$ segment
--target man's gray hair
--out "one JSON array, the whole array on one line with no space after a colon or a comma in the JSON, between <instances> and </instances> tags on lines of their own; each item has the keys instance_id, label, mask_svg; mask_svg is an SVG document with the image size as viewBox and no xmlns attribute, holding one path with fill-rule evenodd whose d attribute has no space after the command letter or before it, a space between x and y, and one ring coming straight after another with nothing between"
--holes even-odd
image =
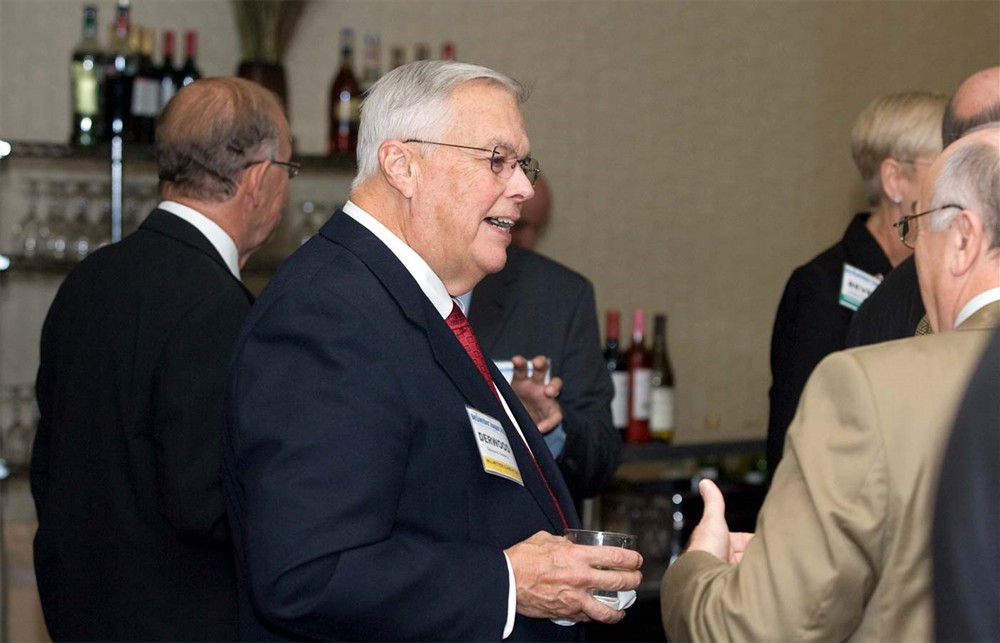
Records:
<instances>
[{"instance_id":1,"label":"man's gray hair","mask_svg":"<svg viewBox=\"0 0 1000 643\"><path fill-rule=\"evenodd\" d=\"M527 98L528 92L519 82L503 74L482 66L452 61L418 61L394 69L377 81L371 88L360 109L360 125L357 149L358 172L352 184L352 190L378 171L378 149L383 142L390 139L406 140L411 139L436 140L445 134L451 124L451 115L447 100L458 86L471 81L483 80L508 90L521 105Z\"/></svg>"},{"instance_id":2,"label":"man's gray hair","mask_svg":"<svg viewBox=\"0 0 1000 643\"><path fill-rule=\"evenodd\" d=\"M935 184L935 195L932 207L939 207L951 203L957 204L980 215L985 232L989 236L990 248L1000 247L1000 123L992 123L971 130L966 135L988 128L997 134L989 140L977 140L963 145L944 160ZM958 213L957 209L951 208L930 215L932 228L939 230L947 226Z\"/></svg>"}]
</instances>

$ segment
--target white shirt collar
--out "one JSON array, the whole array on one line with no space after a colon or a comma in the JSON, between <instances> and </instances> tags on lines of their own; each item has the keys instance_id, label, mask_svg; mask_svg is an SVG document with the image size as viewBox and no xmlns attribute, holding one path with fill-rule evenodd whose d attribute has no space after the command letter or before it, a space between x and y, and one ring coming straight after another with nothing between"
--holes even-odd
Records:
<instances>
[{"instance_id":1,"label":"white shirt collar","mask_svg":"<svg viewBox=\"0 0 1000 643\"><path fill-rule=\"evenodd\" d=\"M446 287L421 256L379 221L351 201L347 201L343 207L344 212L371 232L386 245L391 252L398 258L443 318L447 318L451 312L455 302L448 293Z\"/></svg>"},{"instance_id":2,"label":"white shirt collar","mask_svg":"<svg viewBox=\"0 0 1000 643\"><path fill-rule=\"evenodd\" d=\"M232 274L239 280L240 278L239 257L236 245L232 238L216 223L201 213L187 206L173 201L166 200L159 203L158 208L166 211L188 222L201 232L219 253Z\"/></svg>"},{"instance_id":3,"label":"white shirt collar","mask_svg":"<svg viewBox=\"0 0 1000 643\"><path fill-rule=\"evenodd\" d=\"M961 309L955 321L954 327L957 328L976 312L989 304L1000 300L1000 287L996 287L985 291L977 295L968 301Z\"/></svg>"}]
</instances>

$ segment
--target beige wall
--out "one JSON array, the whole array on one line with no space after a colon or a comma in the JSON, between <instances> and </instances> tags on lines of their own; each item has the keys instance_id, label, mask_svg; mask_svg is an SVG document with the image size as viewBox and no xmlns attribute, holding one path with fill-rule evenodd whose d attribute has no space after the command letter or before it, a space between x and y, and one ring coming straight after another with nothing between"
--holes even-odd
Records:
<instances>
[{"instance_id":1,"label":"beige wall","mask_svg":"<svg viewBox=\"0 0 1000 643\"><path fill-rule=\"evenodd\" d=\"M766 430L769 340L774 311L790 270L836 240L863 199L848 153L847 134L854 117L875 95L912 88L950 92L972 71L1000 61L1000 4L994 1L830 2L731 2L639 0L317 0L310 7L286 62L290 75L291 120L300 153L318 153L324 150L326 93L336 62L340 26L381 32L383 45L456 42L458 58L503 69L535 88L525 110L534 151L554 187L554 224L539 249L593 279L600 307L641 307L670 314L670 346L678 381L680 441L762 436ZM0 0L0 137L60 141L68 137L67 59L79 32L82 0ZM133 0L135 21L160 28L201 29L201 66L210 75L233 73L239 57L229 4L221 0ZM99 0L101 23L111 20L114 2ZM717 431L703 429L710 413L721 419Z\"/></svg>"}]
</instances>

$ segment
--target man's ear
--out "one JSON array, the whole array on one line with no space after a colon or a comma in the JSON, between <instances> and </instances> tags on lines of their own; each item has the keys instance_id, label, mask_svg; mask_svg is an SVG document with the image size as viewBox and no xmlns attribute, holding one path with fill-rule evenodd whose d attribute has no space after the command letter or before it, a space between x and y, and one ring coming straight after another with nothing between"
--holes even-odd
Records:
<instances>
[{"instance_id":1,"label":"man's ear","mask_svg":"<svg viewBox=\"0 0 1000 643\"><path fill-rule=\"evenodd\" d=\"M414 152L404 142L395 139L391 139L383 142L380 146L377 154L380 170L390 185L406 198L411 198L414 192L415 182L420 169L416 167Z\"/></svg>"},{"instance_id":2,"label":"man's ear","mask_svg":"<svg viewBox=\"0 0 1000 643\"><path fill-rule=\"evenodd\" d=\"M982 220L976 213L964 209L953 219L949 232L949 241L952 251L952 255L950 269L954 275L964 275L974 267L983 249L984 233Z\"/></svg>"},{"instance_id":3,"label":"man's ear","mask_svg":"<svg viewBox=\"0 0 1000 643\"><path fill-rule=\"evenodd\" d=\"M261 191L265 173L269 168L271 164L268 162L259 162L251 165L244 169L238 188L238 193L242 193L244 197L250 199L252 205L257 206L261 202L262 196Z\"/></svg>"},{"instance_id":4,"label":"man's ear","mask_svg":"<svg viewBox=\"0 0 1000 643\"><path fill-rule=\"evenodd\" d=\"M880 166L880 178L883 191L893 203L901 203L903 171L901 164L895 159L887 157L882 162Z\"/></svg>"}]
</instances>

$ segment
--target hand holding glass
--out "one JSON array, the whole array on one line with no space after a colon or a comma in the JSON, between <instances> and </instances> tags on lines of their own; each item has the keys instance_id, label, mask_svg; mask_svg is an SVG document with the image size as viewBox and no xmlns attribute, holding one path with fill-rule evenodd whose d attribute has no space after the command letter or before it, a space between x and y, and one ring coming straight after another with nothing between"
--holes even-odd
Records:
<instances>
[{"instance_id":1,"label":"hand holding glass","mask_svg":"<svg viewBox=\"0 0 1000 643\"><path fill-rule=\"evenodd\" d=\"M612 532L575 529L567 529L563 535L574 544L618 547L630 550L636 550L637 544L637 536L632 534L625 534ZM593 594L596 599L609 604L618 609L623 609L628 605L619 605L620 601L619 592L611 590L602 590L594 589Z\"/></svg>"}]
</instances>

